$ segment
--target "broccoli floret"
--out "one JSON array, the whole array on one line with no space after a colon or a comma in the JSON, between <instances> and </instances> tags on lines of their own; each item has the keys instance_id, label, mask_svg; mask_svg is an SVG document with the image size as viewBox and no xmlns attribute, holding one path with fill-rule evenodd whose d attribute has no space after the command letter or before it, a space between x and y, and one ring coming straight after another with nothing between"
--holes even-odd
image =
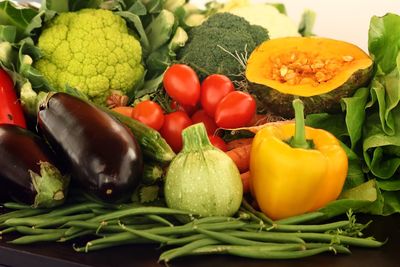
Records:
<instances>
[{"instance_id":1,"label":"broccoli floret","mask_svg":"<svg viewBox=\"0 0 400 267\"><path fill-rule=\"evenodd\" d=\"M185 47L180 50L177 58L179 62L190 65L197 73L202 80L208 75L217 73L226 75L234 80L238 79L243 71L243 67L237 59L229 53L243 55L251 53L259 44L268 39L268 34L267 30L259 26L250 25L246 20L238 16L228 13L218 13L213 15L205 22L201 25L190 30L189 33L189 40Z\"/></svg>"}]
</instances>

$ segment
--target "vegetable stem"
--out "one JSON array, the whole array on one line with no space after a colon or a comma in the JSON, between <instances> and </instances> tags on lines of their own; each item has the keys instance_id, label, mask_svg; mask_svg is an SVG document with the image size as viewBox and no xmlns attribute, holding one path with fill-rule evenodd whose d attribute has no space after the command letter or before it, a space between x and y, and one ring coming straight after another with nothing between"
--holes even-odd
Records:
<instances>
[{"instance_id":1,"label":"vegetable stem","mask_svg":"<svg viewBox=\"0 0 400 267\"><path fill-rule=\"evenodd\" d=\"M304 110L304 106L303 102L299 99L295 99L292 104L295 111L295 133L294 135L289 142L290 146L294 148L297 148L310 149L311 147L309 143L306 139L305 130Z\"/></svg>"}]
</instances>

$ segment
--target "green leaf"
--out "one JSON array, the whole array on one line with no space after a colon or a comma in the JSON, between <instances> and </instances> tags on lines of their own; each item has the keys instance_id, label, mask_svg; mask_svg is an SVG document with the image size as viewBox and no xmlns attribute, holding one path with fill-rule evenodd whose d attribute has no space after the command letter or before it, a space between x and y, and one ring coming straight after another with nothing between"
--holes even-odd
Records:
<instances>
[{"instance_id":1,"label":"green leaf","mask_svg":"<svg viewBox=\"0 0 400 267\"><path fill-rule=\"evenodd\" d=\"M58 12L68 12L69 10L69 1L67 0L42 0L41 7L44 10L50 10Z\"/></svg>"},{"instance_id":2,"label":"green leaf","mask_svg":"<svg viewBox=\"0 0 400 267\"><path fill-rule=\"evenodd\" d=\"M0 25L0 42L4 42L4 41L12 43L15 42L17 32L17 28L15 26L7 25Z\"/></svg>"},{"instance_id":3,"label":"green leaf","mask_svg":"<svg viewBox=\"0 0 400 267\"><path fill-rule=\"evenodd\" d=\"M316 18L316 14L314 11L310 10L305 10L302 15L302 17L299 26L298 31L301 35L307 37L316 35L314 34L313 33L313 29L315 22Z\"/></svg>"},{"instance_id":4,"label":"green leaf","mask_svg":"<svg viewBox=\"0 0 400 267\"><path fill-rule=\"evenodd\" d=\"M18 6L10 1L6 0L0 2L0 25L14 26L16 30L16 36L15 41L22 39L25 37L29 36L32 30L41 26L41 20L40 18L41 14L35 9Z\"/></svg>"},{"instance_id":5,"label":"green leaf","mask_svg":"<svg viewBox=\"0 0 400 267\"><path fill-rule=\"evenodd\" d=\"M285 5L281 3L272 3L268 5L274 6L281 14L287 15L287 13Z\"/></svg>"},{"instance_id":6,"label":"green leaf","mask_svg":"<svg viewBox=\"0 0 400 267\"><path fill-rule=\"evenodd\" d=\"M146 33L144 29L141 21L138 15L132 13L127 11L114 12L125 19L133 25L134 30L138 33L140 38L139 40L141 44L143 56L145 59L150 51L150 44Z\"/></svg>"},{"instance_id":7,"label":"green leaf","mask_svg":"<svg viewBox=\"0 0 400 267\"><path fill-rule=\"evenodd\" d=\"M396 63L394 60L399 53L400 47L400 16L390 13L382 17L375 16L371 18L369 33L369 43L368 45L370 54L374 57L375 62L379 65L384 73L389 73L396 67Z\"/></svg>"},{"instance_id":8,"label":"green leaf","mask_svg":"<svg viewBox=\"0 0 400 267\"><path fill-rule=\"evenodd\" d=\"M377 179L377 182L380 189L387 191L400 191L400 179L393 179L385 180Z\"/></svg>"},{"instance_id":9,"label":"green leaf","mask_svg":"<svg viewBox=\"0 0 400 267\"><path fill-rule=\"evenodd\" d=\"M135 3L130 6L127 10L127 11L132 13L138 16L142 16L147 14L147 10L144 4L140 1L136 1Z\"/></svg>"},{"instance_id":10,"label":"green leaf","mask_svg":"<svg viewBox=\"0 0 400 267\"><path fill-rule=\"evenodd\" d=\"M164 6L164 0L149 0L145 5L148 13L150 14L154 14L159 13L163 10Z\"/></svg>"},{"instance_id":11,"label":"green leaf","mask_svg":"<svg viewBox=\"0 0 400 267\"><path fill-rule=\"evenodd\" d=\"M365 117L365 108L368 98L369 94L369 90L366 88L361 88L356 91L353 97L345 98L341 100L342 107L346 112L345 121L351 144L351 148L354 149L357 143L361 139L362 133L362 127L364 123Z\"/></svg>"},{"instance_id":12,"label":"green leaf","mask_svg":"<svg viewBox=\"0 0 400 267\"><path fill-rule=\"evenodd\" d=\"M149 186L144 186L140 187L139 192L139 199L141 203L145 203L152 202L158 199L160 189L158 185L151 185Z\"/></svg>"},{"instance_id":13,"label":"green leaf","mask_svg":"<svg viewBox=\"0 0 400 267\"><path fill-rule=\"evenodd\" d=\"M41 55L39 49L33 45L33 41L28 38L21 41L19 50L18 55L18 71L21 75L29 80L35 90L47 91L51 91L52 89L44 76L36 69L32 65L34 59L38 59Z\"/></svg>"},{"instance_id":14,"label":"green leaf","mask_svg":"<svg viewBox=\"0 0 400 267\"><path fill-rule=\"evenodd\" d=\"M347 125L346 127L344 116L343 114L334 114L320 113L318 114L311 114L306 117L306 125L315 128L319 128L328 131L340 139L343 137L348 136Z\"/></svg>"},{"instance_id":15,"label":"green leaf","mask_svg":"<svg viewBox=\"0 0 400 267\"><path fill-rule=\"evenodd\" d=\"M394 213L399 213L400 211L400 192L398 191L387 191L382 193L385 200L382 215L390 215Z\"/></svg>"},{"instance_id":16,"label":"green leaf","mask_svg":"<svg viewBox=\"0 0 400 267\"><path fill-rule=\"evenodd\" d=\"M389 135L385 133L380 123L379 114L375 113L368 117L364 129L364 134L363 151L365 162L373 174L378 177L384 179L388 179L392 177L400 166L400 157L385 153L384 146L400 146L400 121L395 119L395 128L394 130L395 134ZM393 111L393 117L400 118L400 106Z\"/></svg>"},{"instance_id":17,"label":"green leaf","mask_svg":"<svg viewBox=\"0 0 400 267\"><path fill-rule=\"evenodd\" d=\"M172 62L169 52L170 52L168 45L164 45L164 46L154 51L148 56L146 60L146 64L150 77L153 77L161 75L171 64Z\"/></svg>"},{"instance_id":18,"label":"green leaf","mask_svg":"<svg viewBox=\"0 0 400 267\"><path fill-rule=\"evenodd\" d=\"M377 188L375 180L371 180L349 190L343 192L339 199L330 203L326 206L317 211L324 212L326 218L331 218L339 215L346 214L350 210L358 212L370 212L379 213L383 205L382 199L380 196L379 190Z\"/></svg>"},{"instance_id":19,"label":"green leaf","mask_svg":"<svg viewBox=\"0 0 400 267\"><path fill-rule=\"evenodd\" d=\"M162 83L163 79L163 74L159 75L161 76L156 77L153 79L145 81L142 88L135 93L135 99L140 98L146 95L153 94L158 91L158 90Z\"/></svg>"},{"instance_id":20,"label":"green leaf","mask_svg":"<svg viewBox=\"0 0 400 267\"><path fill-rule=\"evenodd\" d=\"M92 8L96 9L100 7L100 6L103 2L103 0L84 0L86 1L78 0L69 0L68 2L69 11L76 11L87 8ZM55 0L53 1L57 1L59 0Z\"/></svg>"}]
</instances>

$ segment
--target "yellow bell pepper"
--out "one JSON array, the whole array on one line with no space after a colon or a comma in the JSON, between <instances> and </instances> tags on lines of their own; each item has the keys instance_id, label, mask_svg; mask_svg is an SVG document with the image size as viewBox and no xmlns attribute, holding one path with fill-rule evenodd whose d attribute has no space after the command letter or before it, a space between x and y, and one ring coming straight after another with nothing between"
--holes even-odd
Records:
<instances>
[{"instance_id":1,"label":"yellow bell pepper","mask_svg":"<svg viewBox=\"0 0 400 267\"><path fill-rule=\"evenodd\" d=\"M252 193L262 211L273 219L280 219L313 211L324 206L329 202L335 200L341 192L347 175L348 167L348 157L337 139L329 132L304 126L303 103L299 100L295 100L293 104L296 112L296 122L265 127L258 132L253 141L251 153L250 170L252 175L251 184Z\"/></svg>"}]
</instances>

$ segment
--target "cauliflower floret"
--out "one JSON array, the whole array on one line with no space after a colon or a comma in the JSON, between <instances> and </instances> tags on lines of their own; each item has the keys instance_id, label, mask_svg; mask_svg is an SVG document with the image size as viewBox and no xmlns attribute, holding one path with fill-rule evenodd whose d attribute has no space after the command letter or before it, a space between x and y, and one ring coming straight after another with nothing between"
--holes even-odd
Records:
<instances>
[{"instance_id":1,"label":"cauliflower floret","mask_svg":"<svg viewBox=\"0 0 400 267\"><path fill-rule=\"evenodd\" d=\"M107 10L95 9L84 9L77 12L62 13L48 24L40 36L37 44L44 56L33 65L48 79L51 86L58 90L64 89L66 85L73 87L87 95L94 102L103 105L113 89L125 93L129 92L140 81L144 74L144 68L142 64L142 49L139 41L129 34L125 21L120 17Z\"/></svg>"}]
</instances>

